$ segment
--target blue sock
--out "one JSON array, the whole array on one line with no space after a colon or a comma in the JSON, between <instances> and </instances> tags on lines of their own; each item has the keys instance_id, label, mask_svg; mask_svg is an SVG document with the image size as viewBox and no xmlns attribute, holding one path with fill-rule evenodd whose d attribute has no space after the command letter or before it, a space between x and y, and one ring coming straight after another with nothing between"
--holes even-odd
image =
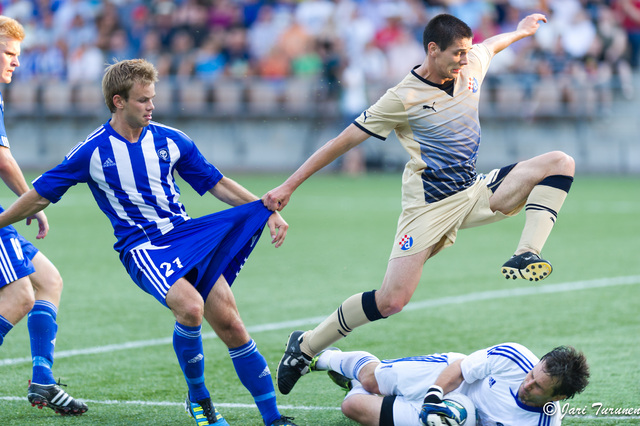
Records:
<instances>
[{"instance_id":1,"label":"blue sock","mask_svg":"<svg viewBox=\"0 0 640 426\"><path fill-rule=\"evenodd\" d=\"M33 366L33 373L32 382L45 385L56 383L51 370L54 360L54 353L55 343L58 326L56 322L57 314L57 309L55 305L47 301L41 300L36 300L34 305L28 316L28 327L30 338L31 350Z\"/></svg>"},{"instance_id":2,"label":"blue sock","mask_svg":"<svg viewBox=\"0 0 640 426\"><path fill-rule=\"evenodd\" d=\"M0 346L2 345L4 338L9 332L13 327L13 325L5 318L1 315L0 316Z\"/></svg>"},{"instance_id":3,"label":"blue sock","mask_svg":"<svg viewBox=\"0 0 640 426\"><path fill-rule=\"evenodd\" d=\"M254 341L251 340L243 346L233 349L229 349L229 353L234 365L237 375L242 383L249 391L253 397L266 425L269 425L281 417L277 407L275 390L273 384L272 377L265 359L258 350Z\"/></svg>"},{"instance_id":4,"label":"blue sock","mask_svg":"<svg viewBox=\"0 0 640 426\"><path fill-rule=\"evenodd\" d=\"M204 375L204 358L201 334L201 326L193 327L183 325L176 322L173 337L173 346L188 386L190 401L195 402L211 397L206 387Z\"/></svg>"}]
</instances>

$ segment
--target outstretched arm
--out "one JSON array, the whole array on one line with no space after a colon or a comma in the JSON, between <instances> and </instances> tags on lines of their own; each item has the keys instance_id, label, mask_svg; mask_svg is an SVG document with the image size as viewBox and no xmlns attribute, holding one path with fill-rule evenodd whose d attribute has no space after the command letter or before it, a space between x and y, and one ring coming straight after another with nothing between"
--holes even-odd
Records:
<instances>
[{"instance_id":1,"label":"outstretched arm","mask_svg":"<svg viewBox=\"0 0 640 426\"><path fill-rule=\"evenodd\" d=\"M0 214L0 228L5 227L26 218L35 217L39 223L39 232L37 238L43 238L48 233L48 225L45 217L43 213L38 213L50 204L49 200L39 195L34 189L30 189L21 196L6 210Z\"/></svg>"},{"instance_id":2,"label":"outstretched arm","mask_svg":"<svg viewBox=\"0 0 640 426\"><path fill-rule=\"evenodd\" d=\"M544 14L534 13L523 18L519 23L515 31L504 33L488 38L482 43L486 46L495 54L503 50L515 42L522 39L535 34L540 26L540 21L546 23L547 19Z\"/></svg>"},{"instance_id":3,"label":"outstretched arm","mask_svg":"<svg viewBox=\"0 0 640 426\"><path fill-rule=\"evenodd\" d=\"M232 206L237 206L258 200L259 198L241 185L230 178L224 177L213 187L208 191L220 200ZM278 212L274 212L267 221L267 225L270 230L272 241L276 248L281 246L284 242L289 225L287 223Z\"/></svg>"},{"instance_id":4,"label":"outstretched arm","mask_svg":"<svg viewBox=\"0 0 640 426\"><path fill-rule=\"evenodd\" d=\"M287 204L293 192L307 179L312 175L329 164L348 151L361 143L370 136L353 124L351 124L339 135L325 144L310 157L281 185L266 193L262 198L263 202L267 208L273 211L281 211Z\"/></svg>"},{"instance_id":5,"label":"outstretched arm","mask_svg":"<svg viewBox=\"0 0 640 426\"><path fill-rule=\"evenodd\" d=\"M7 186L19 197L29 191L29 187L19 166L12 155L9 148L2 146L0 148L0 177ZM39 229L36 239L44 238L48 232L49 228L47 219L45 214L42 212L35 214L31 214L16 220L17 221L26 218L28 226L34 218L38 221Z\"/></svg>"}]
</instances>

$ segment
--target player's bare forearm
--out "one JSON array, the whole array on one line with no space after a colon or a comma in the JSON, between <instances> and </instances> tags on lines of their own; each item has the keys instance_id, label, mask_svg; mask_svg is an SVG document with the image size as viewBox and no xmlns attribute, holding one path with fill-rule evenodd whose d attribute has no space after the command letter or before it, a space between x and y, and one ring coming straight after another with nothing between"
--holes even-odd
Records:
<instances>
[{"instance_id":1,"label":"player's bare forearm","mask_svg":"<svg viewBox=\"0 0 640 426\"><path fill-rule=\"evenodd\" d=\"M441 387L445 395L450 392L456 389L461 384L464 379L462 374L461 365L462 359L460 359L455 361L444 369L440 374L436 380L434 384Z\"/></svg>"},{"instance_id":2,"label":"player's bare forearm","mask_svg":"<svg viewBox=\"0 0 640 426\"><path fill-rule=\"evenodd\" d=\"M237 206L258 200L259 198L253 194L248 190L238 183L231 179L224 176L209 192L221 201L222 201L232 206Z\"/></svg>"},{"instance_id":3,"label":"player's bare forearm","mask_svg":"<svg viewBox=\"0 0 640 426\"><path fill-rule=\"evenodd\" d=\"M325 144L313 154L281 185L266 193L262 198L263 202L267 208L273 211L280 211L287 205L293 192L305 181L314 174L334 161L339 157L361 143L370 136L352 124L339 135Z\"/></svg>"},{"instance_id":4,"label":"player's bare forearm","mask_svg":"<svg viewBox=\"0 0 640 426\"><path fill-rule=\"evenodd\" d=\"M18 196L20 196L29 190L29 187L19 166L12 155L9 149L5 147L0 147L0 177L10 190Z\"/></svg>"},{"instance_id":5,"label":"player's bare forearm","mask_svg":"<svg viewBox=\"0 0 640 426\"><path fill-rule=\"evenodd\" d=\"M0 228L10 225L26 218L33 216L45 208L51 203L48 200L41 196L33 189L31 189L18 198L13 204L2 213L0 215Z\"/></svg>"},{"instance_id":6,"label":"player's bare forearm","mask_svg":"<svg viewBox=\"0 0 640 426\"><path fill-rule=\"evenodd\" d=\"M495 54L503 50L515 42L522 39L535 34L540 26L540 22L547 22L545 15L538 13L534 13L522 19L519 23L515 31L499 34L487 39L482 43L486 46Z\"/></svg>"}]
</instances>

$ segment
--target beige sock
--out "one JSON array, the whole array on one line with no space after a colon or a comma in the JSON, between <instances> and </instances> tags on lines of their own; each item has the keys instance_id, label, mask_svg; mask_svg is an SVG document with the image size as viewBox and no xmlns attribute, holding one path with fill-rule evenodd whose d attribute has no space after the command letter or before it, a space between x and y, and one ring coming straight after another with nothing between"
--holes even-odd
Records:
<instances>
[{"instance_id":1,"label":"beige sock","mask_svg":"<svg viewBox=\"0 0 640 426\"><path fill-rule=\"evenodd\" d=\"M347 335L354 329L369 322L370 322L363 309L361 292L350 297L342 303L338 309L312 330L305 333L300 346L303 353L311 357Z\"/></svg>"},{"instance_id":2,"label":"beige sock","mask_svg":"<svg viewBox=\"0 0 640 426\"><path fill-rule=\"evenodd\" d=\"M516 253L517 254L528 251L534 252L539 255L545 243L548 238L557 218L557 215L567 195L567 191L553 187L544 185L538 185L534 187L529 196L525 207L526 215L526 221Z\"/></svg>"}]
</instances>

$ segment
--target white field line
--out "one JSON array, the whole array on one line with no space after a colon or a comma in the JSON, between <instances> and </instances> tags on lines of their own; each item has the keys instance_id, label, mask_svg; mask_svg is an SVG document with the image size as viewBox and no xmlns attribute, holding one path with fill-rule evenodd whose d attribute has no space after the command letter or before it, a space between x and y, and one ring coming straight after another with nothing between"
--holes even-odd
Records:
<instances>
[{"instance_id":1,"label":"white field line","mask_svg":"<svg viewBox=\"0 0 640 426\"><path fill-rule=\"evenodd\" d=\"M115 400L101 400L79 399L86 403L91 404L118 405L154 406L175 406L184 407L184 402L152 401L145 401L133 400L129 401ZM340 411L340 407L300 406L286 405L278 404L278 408L284 410L306 410L310 411L315 410L323 410ZM226 403L215 402L216 407L249 409L255 410L256 404ZM0 401L17 401L26 402L28 398L24 397L7 396L1 397L0 395Z\"/></svg>"},{"instance_id":2,"label":"white field line","mask_svg":"<svg viewBox=\"0 0 640 426\"><path fill-rule=\"evenodd\" d=\"M145 401L133 400L129 401L113 400L96 400L82 399L83 402L90 404L119 405L154 406L183 407L185 403L179 402L155 401ZM601 420L606 421L617 420L622 421L640 420L640 416L609 416L587 415L566 415L565 418L569 419ZM278 408L282 410L319 411L340 411L339 407L304 406L284 405L278 404ZM245 409L255 410L255 404L225 403L215 402L216 407L224 408ZM27 397L4 396L6 397L0 397L0 401L27 402Z\"/></svg>"},{"instance_id":3,"label":"white field line","mask_svg":"<svg viewBox=\"0 0 640 426\"><path fill-rule=\"evenodd\" d=\"M556 284L538 285L534 284L524 287L490 291L476 292L460 295L431 299L409 303L403 310L408 311L427 308L437 308L449 305L543 294L560 293L615 286L640 284L640 275L636 275L583 281L578 281ZM56 352L54 358L58 359L84 355L99 354L123 350L172 344L172 337L128 342L82 349L76 349ZM295 329L310 324L316 324L324 320L326 316L317 316L288 321L246 327L250 333L287 329ZM0 367L25 363L31 363L31 357L23 357L0 360ZM218 338L212 331L202 335L203 339Z\"/></svg>"}]
</instances>

